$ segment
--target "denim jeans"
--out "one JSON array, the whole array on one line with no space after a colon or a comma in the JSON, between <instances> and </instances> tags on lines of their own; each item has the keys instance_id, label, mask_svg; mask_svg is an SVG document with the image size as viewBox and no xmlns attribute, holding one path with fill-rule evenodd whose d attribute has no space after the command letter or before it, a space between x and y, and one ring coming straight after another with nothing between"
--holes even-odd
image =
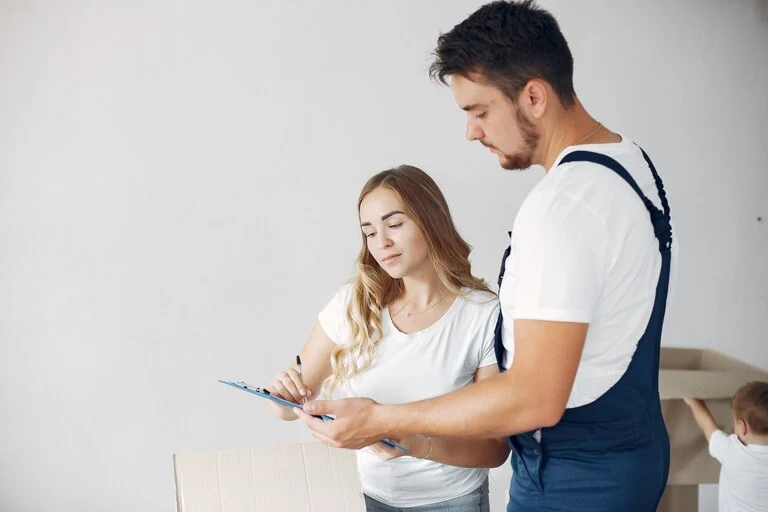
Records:
<instances>
[{"instance_id":1,"label":"denim jeans","mask_svg":"<svg viewBox=\"0 0 768 512\"><path fill-rule=\"evenodd\" d=\"M413 507L393 507L380 502L366 495L364 495L367 512L489 512L489 501L488 480L486 479L478 488L462 496L448 500L432 504Z\"/></svg>"}]
</instances>

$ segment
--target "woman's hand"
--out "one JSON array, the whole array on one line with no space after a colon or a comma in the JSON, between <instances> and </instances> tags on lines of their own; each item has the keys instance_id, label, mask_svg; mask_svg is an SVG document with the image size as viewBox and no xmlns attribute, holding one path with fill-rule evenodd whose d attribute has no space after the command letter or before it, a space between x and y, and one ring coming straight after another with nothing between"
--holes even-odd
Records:
<instances>
[{"instance_id":1,"label":"woman's hand","mask_svg":"<svg viewBox=\"0 0 768 512\"><path fill-rule=\"evenodd\" d=\"M290 367L284 371L280 372L266 388L272 395L297 404L304 404L313 394L312 390L307 387L304 383L301 376L295 368ZM298 417L294 414L293 408L282 406L274 402L270 402L276 415L282 419L287 420L294 420Z\"/></svg>"},{"instance_id":2,"label":"woman's hand","mask_svg":"<svg viewBox=\"0 0 768 512\"><path fill-rule=\"evenodd\" d=\"M268 387L269 390L273 395L288 401L298 404L304 403L308 397L312 395L312 391L306 387L300 374L292 366L287 369L279 373L273 380Z\"/></svg>"},{"instance_id":3,"label":"woman's hand","mask_svg":"<svg viewBox=\"0 0 768 512\"><path fill-rule=\"evenodd\" d=\"M416 458L422 458L429 453L429 439L423 436L410 436L402 439L396 438L391 438L392 441L408 449L407 452L388 445L382 442L374 443L368 447L383 461L387 461L404 456L410 456Z\"/></svg>"}]
</instances>

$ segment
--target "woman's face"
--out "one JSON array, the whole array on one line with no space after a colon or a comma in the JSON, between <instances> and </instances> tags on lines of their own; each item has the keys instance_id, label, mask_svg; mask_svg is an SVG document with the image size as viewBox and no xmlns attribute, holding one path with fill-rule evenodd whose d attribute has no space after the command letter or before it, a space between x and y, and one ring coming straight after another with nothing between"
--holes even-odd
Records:
<instances>
[{"instance_id":1,"label":"woman's face","mask_svg":"<svg viewBox=\"0 0 768 512\"><path fill-rule=\"evenodd\" d=\"M368 250L381 267L393 278L397 279L421 273L431 266L426 239L416 223L403 212L402 204L397 194L388 188L378 187L365 196L360 205L359 215L362 231L366 238Z\"/></svg>"}]
</instances>

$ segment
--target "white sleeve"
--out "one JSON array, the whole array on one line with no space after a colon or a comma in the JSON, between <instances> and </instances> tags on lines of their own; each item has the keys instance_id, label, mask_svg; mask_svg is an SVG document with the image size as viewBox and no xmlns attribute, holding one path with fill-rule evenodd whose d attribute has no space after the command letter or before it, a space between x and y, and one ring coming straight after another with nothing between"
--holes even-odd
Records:
<instances>
[{"instance_id":1,"label":"white sleeve","mask_svg":"<svg viewBox=\"0 0 768 512\"><path fill-rule=\"evenodd\" d=\"M535 193L527 199L516 220L512 236L517 266L514 295L515 299L513 318L588 323L592 320L595 306L605 279L609 238L605 224L584 202L560 192L543 191Z\"/></svg>"},{"instance_id":2,"label":"white sleeve","mask_svg":"<svg viewBox=\"0 0 768 512\"><path fill-rule=\"evenodd\" d=\"M484 330L483 334L484 338L481 347L481 352L479 356L479 361L478 368L484 367L497 364L494 345L495 341L494 335L496 323L499 315L499 309L498 300L494 300L495 306L492 310L487 322L487 329Z\"/></svg>"},{"instance_id":3,"label":"white sleeve","mask_svg":"<svg viewBox=\"0 0 768 512\"><path fill-rule=\"evenodd\" d=\"M352 289L352 284L346 284L341 288L321 311L318 316L318 321L323 330L330 339L336 344L343 344L347 343L350 331L346 316L347 307L351 299Z\"/></svg>"},{"instance_id":4,"label":"white sleeve","mask_svg":"<svg viewBox=\"0 0 768 512\"><path fill-rule=\"evenodd\" d=\"M735 461L740 442L735 434L729 436L720 430L716 430L711 435L709 443L709 452L711 456L715 458L724 466L729 465L730 463Z\"/></svg>"}]
</instances>

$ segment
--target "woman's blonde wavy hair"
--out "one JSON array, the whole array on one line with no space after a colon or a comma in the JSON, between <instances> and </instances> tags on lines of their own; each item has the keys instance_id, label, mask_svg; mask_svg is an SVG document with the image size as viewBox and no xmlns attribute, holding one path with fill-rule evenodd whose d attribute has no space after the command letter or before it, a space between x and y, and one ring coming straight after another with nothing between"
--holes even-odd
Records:
<instances>
[{"instance_id":1,"label":"woman's blonde wavy hair","mask_svg":"<svg viewBox=\"0 0 768 512\"><path fill-rule=\"evenodd\" d=\"M472 275L469 257L471 246L465 242L456 229L443 194L430 176L420 169L406 164L379 173L368 180L361 192L357 204L359 213L361 203L368 194L379 188L385 188L394 192L400 200L404 213L416 223L426 240L429 255L441 284L449 293L460 295L463 288L492 292L484 281ZM361 232L362 244L357 260L357 271L352 280L352 296L346 312L346 318L351 331L347 342L336 346L331 355L332 372L323 385L323 391L327 396L331 396L336 386L367 369L371 365L376 347L382 336L382 309L401 296L404 290L401 279L395 279L383 270L368 250L366 237Z\"/></svg>"}]
</instances>

